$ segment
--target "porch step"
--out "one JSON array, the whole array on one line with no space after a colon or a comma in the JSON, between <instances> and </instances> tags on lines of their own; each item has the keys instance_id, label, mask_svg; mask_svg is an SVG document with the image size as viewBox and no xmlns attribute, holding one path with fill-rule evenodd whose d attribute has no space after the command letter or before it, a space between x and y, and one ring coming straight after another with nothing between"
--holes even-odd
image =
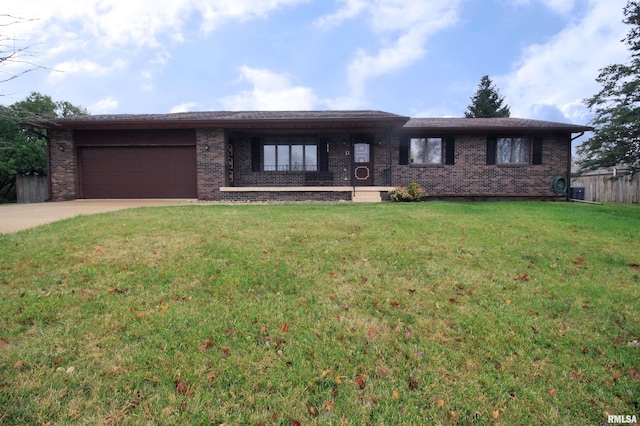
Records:
<instances>
[{"instance_id":1,"label":"porch step","mask_svg":"<svg viewBox=\"0 0 640 426\"><path fill-rule=\"evenodd\" d=\"M356 189L352 196L352 202L357 203L370 203L381 202L382 200L380 195L380 191L365 191Z\"/></svg>"}]
</instances>

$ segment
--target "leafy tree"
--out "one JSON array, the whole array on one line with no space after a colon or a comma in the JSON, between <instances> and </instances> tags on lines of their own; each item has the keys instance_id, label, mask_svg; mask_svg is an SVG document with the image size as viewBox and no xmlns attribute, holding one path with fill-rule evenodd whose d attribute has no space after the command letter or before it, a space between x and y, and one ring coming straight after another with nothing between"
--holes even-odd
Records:
<instances>
[{"instance_id":1,"label":"leafy tree","mask_svg":"<svg viewBox=\"0 0 640 426\"><path fill-rule=\"evenodd\" d=\"M22 123L59 117L88 114L85 109L64 101L54 102L51 97L33 91L27 98L8 107L0 106L0 200L11 201L15 200L15 180L17 175L46 175L46 142L44 135L31 131Z\"/></svg>"},{"instance_id":2,"label":"leafy tree","mask_svg":"<svg viewBox=\"0 0 640 426\"><path fill-rule=\"evenodd\" d=\"M504 101L504 97L500 96L498 89L493 84L488 75L482 77L476 93L471 99L472 103L467 107L467 111L465 113L465 117L470 118L481 118L504 117L510 117L510 111L508 105L503 105Z\"/></svg>"},{"instance_id":3,"label":"leafy tree","mask_svg":"<svg viewBox=\"0 0 640 426\"><path fill-rule=\"evenodd\" d=\"M624 9L624 23L631 27L627 35L623 40L629 47L631 56L628 64L614 64L601 69L596 81L602 85L601 91L584 102L594 112L595 116L591 123L595 130L594 135L577 148L577 152L584 158L580 161L581 171L620 166L628 167L634 174L640 171L640 1L629 1Z\"/></svg>"}]
</instances>

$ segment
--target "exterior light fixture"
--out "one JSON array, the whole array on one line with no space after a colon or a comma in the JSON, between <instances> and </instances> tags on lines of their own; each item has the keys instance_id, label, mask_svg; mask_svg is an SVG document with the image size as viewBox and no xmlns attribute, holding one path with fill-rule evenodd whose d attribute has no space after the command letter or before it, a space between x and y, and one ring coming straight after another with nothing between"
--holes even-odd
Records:
<instances>
[{"instance_id":1,"label":"exterior light fixture","mask_svg":"<svg viewBox=\"0 0 640 426\"><path fill-rule=\"evenodd\" d=\"M205 151L209 151L210 149L209 145L204 145L204 149Z\"/></svg>"}]
</instances>

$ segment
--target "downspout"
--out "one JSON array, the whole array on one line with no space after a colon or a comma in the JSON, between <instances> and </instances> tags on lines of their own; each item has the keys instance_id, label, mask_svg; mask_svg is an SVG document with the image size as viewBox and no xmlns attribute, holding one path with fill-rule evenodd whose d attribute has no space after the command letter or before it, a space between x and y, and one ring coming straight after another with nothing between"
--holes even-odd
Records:
<instances>
[{"instance_id":1,"label":"downspout","mask_svg":"<svg viewBox=\"0 0 640 426\"><path fill-rule=\"evenodd\" d=\"M566 195L566 199L568 202L571 198L571 191L572 183L571 185L572 165L572 142L577 139L583 136L586 133L583 131L579 133L573 138L570 133L570 141L568 149L569 149L568 164L567 191Z\"/></svg>"}]
</instances>

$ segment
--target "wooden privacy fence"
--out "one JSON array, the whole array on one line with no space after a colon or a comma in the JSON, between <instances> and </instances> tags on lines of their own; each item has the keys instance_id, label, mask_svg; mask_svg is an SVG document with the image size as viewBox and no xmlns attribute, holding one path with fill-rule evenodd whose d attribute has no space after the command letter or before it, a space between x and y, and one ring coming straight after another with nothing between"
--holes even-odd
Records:
<instances>
[{"instance_id":1,"label":"wooden privacy fence","mask_svg":"<svg viewBox=\"0 0 640 426\"><path fill-rule=\"evenodd\" d=\"M46 201L49 197L48 184L46 176L16 176L16 183L17 203L37 203Z\"/></svg>"},{"instance_id":2,"label":"wooden privacy fence","mask_svg":"<svg viewBox=\"0 0 640 426\"><path fill-rule=\"evenodd\" d=\"M571 187L585 187L585 201L608 202L631 203L640 203L640 180L637 175L633 177L626 174L619 174L615 177L613 173L603 173L599 174L585 175L571 179Z\"/></svg>"}]
</instances>

